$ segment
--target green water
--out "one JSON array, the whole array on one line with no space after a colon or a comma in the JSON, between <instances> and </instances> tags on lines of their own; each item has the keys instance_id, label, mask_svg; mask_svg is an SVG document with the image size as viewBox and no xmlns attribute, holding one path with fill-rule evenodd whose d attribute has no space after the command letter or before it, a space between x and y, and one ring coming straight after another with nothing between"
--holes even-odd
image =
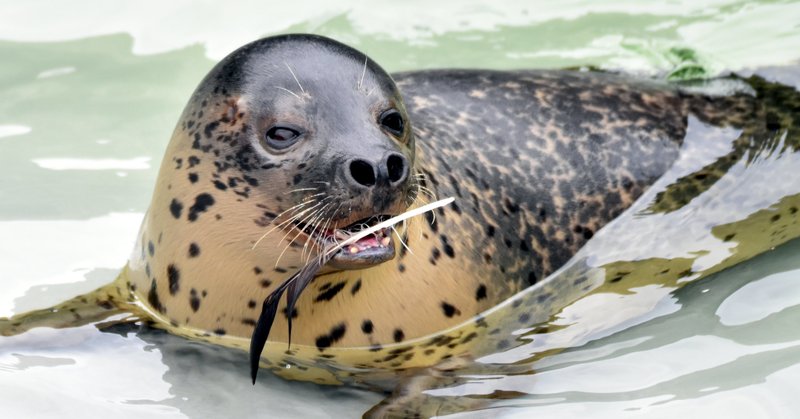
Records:
<instances>
[{"instance_id":1,"label":"green water","mask_svg":"<svg viewBox=\"0 0 800 419\"><path fill-rule=\"evenodd\" d=\"M97 1L58 4L42 1L0 2L0 272L0 316L47 306L110 281L126 260L150 196L162 153L189 94L215 61L242 44L265 35L290 32L312 32L334 37L361 49L389 71L446 67L495 68L551 68L592 66L660 78L678 78L793 64L800 62L800 2L678 1L660 4L633 1L489 2L467 1L382 3L302 1L272 6L256 1L217 5L213 3ZM280 416L352 416L361 413L381 396L347 389L323 389L310 385L264 379L255 389L248 385L240 354L156 334L105 334L88 327L69 331L40 331L20 338L0 340L0 403L13 417L100 416L218 417L238 413L246 417L272 412ZM691 383L698 391L691 398L670 387L644 381L608 392L599 387L572 387L554 374L541 376L558 390L517 402L527 414L574 416L603 412L607 417L671 415L676 412L725 412L725 417L791 417L800 410L791 395L800 385L797 356L781 353L769 343L797 341L784 330L796 322L800 288L787 281L775 293L785 297L751 343L760 362L735 362L754 354L733 356L719 376L713 374L720 368L694 364L668 376L666 383ZM680 337L726 336L692 321L661 322L630 329L631 339L655 336L653 348L632 347L625 353L647 355L649 349L667 348ZM749 308L747 300L708 301L699 295L667 307L680 316L715 318L719 306ZM746 266L751 275L740 286L767 281L778 268L789 277L800 275L786 251ZM592 363L575 361L590 371L575 380L605 380L602 372L592 376ZM643 368L672 369L668 362L649 365L637 357ZM687 345L687 359L712 346L698 344L696 353ZM614 338L596 344L600 349L619 343ZM773 365L767 378L762 365Z\"/></svg>"}]
</instances>

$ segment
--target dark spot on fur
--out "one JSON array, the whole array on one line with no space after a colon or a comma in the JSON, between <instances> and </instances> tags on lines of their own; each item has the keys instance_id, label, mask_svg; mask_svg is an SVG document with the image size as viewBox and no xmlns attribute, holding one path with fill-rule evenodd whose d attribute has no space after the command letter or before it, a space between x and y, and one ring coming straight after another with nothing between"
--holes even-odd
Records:
<instances>
[{"instance_id":1,"label":"dark spot on fur","mask_svg":"<svg viewBox=\"0 0 800 419\"><path fill-rule=\"evenodd\" d=\"M316 296L314 302L328 301L332 300L344 287L347 281L343 281L336 284L327 289L323 292Z\"/></svg>"},{"instance_id":2,"label":"dark spot on fur","mask_svg":"<svg viewBox=\"0 0 800 419\"><path fill-rule=\"evenodd\" d=\"M441 304L442 309L446 317L452 317L457 314L458 315L462 314L461 313L457 308L452 305L448 303L443 301Z\"/></svg>"},{"instance_id":3,"label":"dark spot on fur","mask_svg":"<svg viewBox=\"0 0 800 419\"><path fill-rule=\"evenodd\" d=\"M244 180L251 186L256 187L254 186L258 186L259 183L257 179L254 178L247 175L243 175Z\"/></svg>"},{"instance_id":4,"label":"dark spot on fur","mask_svg":"<svg viewBox=\"0 0 800 419\"><path fill-rule=\"evenodd\" d=\"M254 267L254 269L253 269L255 274L258 275L262 273L262 269L259 267Z\"/></svg>"},{"instance_id":5,"label":"dark spot on fur","mask_svg":"<svg viewBox=\"0 0 800 419\"><path fill-rule=\"evenodd\" d=\"M169 264L167 268L167 272L169 284L169 291L171 295L175 295L179 290L180 284L180 273L177 267L173 264Z\"/></svg>"},{"instance_id":6,"label":"dark spot on fur","mask_svg":"<svg viewBox=\"0 0 800 419\"><path fill-rule=\"evenodd\" d=\"M264 278L259 281L260 285L264 288L267 288L271 286L272 282L271 280Z\"/></svg>"},{"instance_id":7,"label":"dark spot on fur","mask_svg":"<svg viewBox=\"0 0 800 419\"><path fill-rule=\"evenodd\" d=\"M327 335L321 335L323 336L318 336L315 341L316 347L317 345L318 350L322 351L322 350L331 346L331 342L329 336Z\"/></svg>"},{"instance_id":8,"label":"dark spot on fur","mask_svg":"<svg viewBox=\"0 0 800 419\"><path fill-rule=\"evenodd\" d=\"M448 257L453 258L455 257L454 250L452 246L450 245L446 236L442 234L441 236L440 234L440 239L442 243L444 252Z\"/></svg>"},{"instance_id":9,"label":"dark spot on fur","mask_svg":"<svg viewBox=\"0 0 800 419\"><path fill-rule=\"evenodd\" d=\"M726 242L732 240L736 235L735 233L732 233L727 235L722 239Z\"/></svg>"},{"instance_id":10,"label":"dark spot on fur","mask_svg":"<svg viewBox=\"0 0 800 419\"><path fill-rule=\"evenodd\" d=\"M538 279L536 274L534 271L530 271L528 274L527 280L529 285L532 285L536 283Z\"/></svg>"},{"instance_id":11,"label":"dark spot on fur","mask_svg":"<svg viewBox=\"0 0 800 419\"><path fill-rule=\"evenodd\" d=\"M294 319L298 317L298 311L296 307L294 307L291 314L292 319ZM283 308L282 312L284 316L284 317L288 319L289 317L288 312L286 307Z\"/></svg>"},{"instance_id":12,"label":"dark spot on fur","mask_svg":"<svg viewBox=\"0 0 800 419\"><path fill-rule=\"evenodd\" d=\"M183 206L177 199L173 199L170 204L170 211L174 218L178 219L179 218L180 218Z\"/></svg>"},{"instance_id":13,"label":"dark spot on fur","mask_svg":"<svg viewBox=\"0 0 800 419\"><path fill-rule=\"evenodd\" d=\"M476 301L479 301L486 298L487 296L487 290L486 285L482 284L477 288L476 295Z\"/></svg>"},{"instance_id":14,"label":"dark spot on fur","mask_svg":"<svg viewBox=\"0 0 800 419\"><path fill-rule=\"evenodd\" d=\"M373 324L371 320L364 320L361 326L361 330L366 334L371 334L373 331Z\"/></svg>"},{"instance_id":15,"label":"dark spot on fur","mask_svg":"<svg viewBox=\"0 0 800 419\"><path fill-rule=\"evenodd\" d=\"M213 331L214 334L221 336L226 334L226 330L222 328L218 328Z\"/></svg>"},{"instance_id":16,"label":"dark spot on fur","mask_svg":"<svg viewBox=\"0 0 800 419\"><path fill-rule=\"evenodd\" d=\"M204 133L206 137L207 138L211 138L214 130L219 126L219 122L218 121L214 121L207 124L204 129Z\"/></svg>"},{"instance_id":17,"label":"dark spot on fur","mask_svg":"<svg viewBox=\"0 0 800 419\"><path fill-rule=\"evenodd\" d=\"M393 337L394 341L398 343L404 340L404 333L401 329L397 328L399 329L395 329L393 333Z\"/></svg>"},{"instance_id":18,"label":"dark spot on fur","mask_svg":"<svg viewBox=\"0 0 800 419\"><path fill-rule=\"evenodd\" d=\"M212 195L205 193L203 193L196 196L194 205L189 208L188 220L193 222L196 221L200 213L204 212L215 203L214 199Z\"/></svg>"},{"instance_id":19,"label":"dark spot on fur","mask_svg":"<svg viewBox=\"0 0 800 419\"><path fill-rule=\"evenodd\" d=\"M148 252L151 257L154 256L155 248L154 242L150 241L148 243Z\"/></svg>"},{"instance_id":20,"label":"dark spot on fur","mask_svg":"<svg viewBox=\"0 0 800 419\"><path fill-rule=\"evenodd\" d=\"M274 271L280 273L284 273L288 272L287 270L281 267L278 267L274 268Z\"/></svg>"},{"instance_id":21,"label":"dark spot on fur","mask_svg":"<svg viewBox=\"0 0 800 419\"><path fill-rule=\"evenodd\" d=\"M191 183L195 183L198 181L198 177L197 173L189 173L188 176L188 178Z\"/></svg>"},{"instance_id":22,"label":"dark spot on fur","mask_svg":"<svg viewBox=\"0 0 800 419\"><path fill-rule=\"evenodd\" d=\"M424 214L424 217L425 215L427 221L430 228L433 232L438 232L438 226L433 211L429 211Z\"/></svg>"},{"instance_id":23,"label":"dark spot on fur","mask_svg":"<svg viewBox=\"0 0 800 419\"><path fill-rule=\"evenodd\" d=\"M197 292L193 287L190 291L190 305L193 312L197 312L200 306L200 299L197 294Z\"/></svg>"},{"instance_id":24,"label":"dark spot on fur","mask_svg":"<svg viewBox=\"0 0 800 419\"><path fill-rule=\"evenodd\" d=\"M225 191L228 187L225 183L219 180L214 180L214 185L217 189Z\"/></svg>"},{"instance_id":25,"label":"dark spot on fur","mask_svg":"<svg viewBox=\"0 0 800 419\"><path fill-rule=\"evenodd\" d=\"M248 308L253 309L256 307L257 303L255 300L249 300L248 303Z\"/></svg>"},{"instance_id":26,"label":"dark spot on fur","mask_svg":"<svg viewBox=\"0 0 800 419\"><path fill-rule=\"evenodd\" d=\"M190 258L192 258L197 257L200 253L200 249L196 242L195 244L194 242L189 245L189 248L188 253Z\"/></svg>"},{"instance_id":27,"label":"dark spot on fur","mask_svg":"<svg viewBox=\"0 0 800 419\"><path fill-rule=\"evenodd\" d=\"M166 312L165 307L161 304L157 289L157 284L155 278L151 282L151 286L148 295L148 301L151 307L163 315Z\"/></svg>"},{"instance_id":28,"label":"dark spot on fur","mask_svg":"<svg viewBox=\"0 0 800 419\"><path fill-rule=\"evenodd\" d=\"M771 217L771 222L775 222L779 220L780 220L781 216L780 214L776 214Z\"/></svg>"},{"instance_id":29,"label":"dark spot on fur","mask_svg":"<svg viewBox=\"0 0 800 419\"><path fill-rule=\"evenodd\" d=\"M245 319L242 319L241 323L245 325L254 327L256 325L256 321L253 319L247 318L243 318Z\"/></svg>"},{"instance_id":30,"label":"dark spot on fur","mask_svg":"<svg viewBox=\"0 0 800 419\"><path fill-rule=\"evenodd\" d=\"M521 313L518 318L518 322L522 324L527 324L530 319L530 317L529 313Z\"/></svg>"},{"instance_id":31,"label":"dark spot on fur","mask_svg":"<svg viewBox=\"0 0 800 419\"><path fill-rule=\"evenodd\" d=\"M344 323L340 323L331 329L328 335L320 336L316 338L316 344L317 348L321 351L326 348L330 346L341 339L345 335L346 331L346 327Z\"/></svg>"},{"instance_id":32,"label":"dark spot on fur","mask_svg":"<svg viewBox=\"0 0 800 419\"><path fill-rule=\"evenodd\" d=\"M507 198L505 198L504 201L504 205L507 210L512 213L517 213L520 209L519 205L511 201Z\"/></svg>"},{"instance_id":33,"label":"dark spot on fur","mask_svg":"<svg viewBox=\"0 0 800 419\"><path fill-rule=\"evenodd\" d=\"M362 284L361 279L360 277L354 284L351 289L351 295L355 295L360 289Z\"/></svg>"}]
</instances>

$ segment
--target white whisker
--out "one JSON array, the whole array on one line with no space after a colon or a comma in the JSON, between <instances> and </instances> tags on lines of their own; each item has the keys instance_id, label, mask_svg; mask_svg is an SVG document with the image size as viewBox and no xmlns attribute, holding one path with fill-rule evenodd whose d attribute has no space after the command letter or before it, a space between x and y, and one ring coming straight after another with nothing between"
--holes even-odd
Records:
<instances>
[{"instance_id":1,"label":"white whisker","mask_svg":"<svg viewBox=\"0 0 800 419\"><path fill-rule=\"evenodd\" d=\"M286 225L296 220L301 217L307 212L312 210L322 204L324 200L318 202L314 205L301 211L300 213L294 215L288 219L274 226L257 240L252 247L251 250L255 249L261 241L274 231L281 228ZM293 206L292 208L300 207L304 205L309 202L315 201L313 200ZM276 219L282 215L291 210L286 210L277 216Z\"/></svg>"},{"instance_id":2,"label":"white whisker","mask_svg":"<svg viewBox=\"0 0 800 419\"><path fill-rule=\"evenodd\" d=\"M397 236L399 241L402 245L409 253L413 255L414 254L413 252L403 240L402 236L400 234L395 227L396 226L393 226L391 227L393 231Z\"/></svg>"},{"instance_id":3,"label":"white whisker","mask_svg":"<svg viewBox=\"0 0 800 419\"><path fill-rule=\"evenodd\" d=\"M300 83L297 77L289 65L285 61L284 65L285 64L287 68L290 72L294 78L301 90L301 92L305 94L306 93L304 89Z\"/></svg>"},{"instance_id":4,"label":"white whisker","mask_svg":"<svg viewBox=\"0 0 800 419\"><path fill-rule=\"evenodd\" d=\"M274 88L279 89L288 93L292 95L298 99L301 99L301 97L292 91L286 88L278 86L273 86Z\"/></svg>"},{"instance_id":5,"label":"white whisker","mask_svg":"<svg viewBox=\"0 0 800 419\"><path fill-rule=\"evenodd\" d=\"M317 190L319 189L317 188L297 188L299 189L294 189L283 193L285 194L296 193L296 192L307 191L312 190L310 191Z\"/></svg>"},{"instance_id":6,"label":"white whisker","mask_svg":"<svg viewBox=\"0 0 800 419\"><path fill-rule=\"evenodd\" d=\"M357 86L357 89L360 91L363 85L363 81L365 76L368 58L368 57L365 56L364 64L363 67L361 77Z\"/></svg>"}]
</instances>

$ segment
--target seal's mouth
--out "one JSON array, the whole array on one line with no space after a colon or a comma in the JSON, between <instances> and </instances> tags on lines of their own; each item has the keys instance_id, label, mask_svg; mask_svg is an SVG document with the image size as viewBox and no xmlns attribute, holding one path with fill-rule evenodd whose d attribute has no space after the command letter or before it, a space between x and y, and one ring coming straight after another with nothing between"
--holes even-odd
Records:
<instances>
[{"instance_id":1,"label":"seal's mouth","mask_svg":"<svg viewBox=\"0 0 800 419\"><path fill-rule=\"evenodd\" d=\"M385 262L394 258L395 254L395 247L390 228L383 228L335 251L327 265L335 269L364 269ZM295 222L295 227L317 242L322 249L346 240L356 234L391 218L391 214L380 214L361 219L341 228L335 228L322 231L304 223Z\"/></svg>"},{"instance_id":2,"label":"seal's mouth","mask_svg":"<svg viewBox=\"0 0 800 419\"><path fill-rule=\"evenodd\" d=\"M322 255L308 262L296 273L284 281L266 297L262 305L262 310L254 329L250 344L250 365L251 377L255 385L261 354L266 343L282 297L286 293L286 312L291 314L302 292L320 271L325 264L335 260L347 266L366 267L391 259L394 255L394 246L387 229L393 228L395 224L453 202L455 198L451 197L410 210L396 216L385 219L389 215L379 215L360 220L336 231L326 231L321 234ZM291 344L292 316L287 316L289 346ZM310 227L301 223L295 223L295 227L302 231ZM307 235L312 239L316 235L313 230ZM342 241L336 242L339 237L347 237ZM335 243L323 243L330 239Z\"/></svg>"}]
</instances>

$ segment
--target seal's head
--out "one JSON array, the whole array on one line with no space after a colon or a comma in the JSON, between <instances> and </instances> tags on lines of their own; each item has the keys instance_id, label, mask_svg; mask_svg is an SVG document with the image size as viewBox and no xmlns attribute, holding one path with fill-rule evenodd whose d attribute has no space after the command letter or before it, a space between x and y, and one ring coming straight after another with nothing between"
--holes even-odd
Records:
<instances>
[{"instance_id":1,"label":"seal's head","mask_svg":"<svg viewBox=\"0 0 800 419\"><path fill-rule=\"evenodd\" d=\"M330 39L309 35L287 35L260 40L240 48L217 65L200 85L186 111L194 110L194 117L204 119L201 104L221 104L222 116L209 121L188 139L194 149L214 154L216 188L226 190L238 186L237 178L243 180L247 190L239 190L236 199L254 201L249 215L258 226L259 240L272 228L278 227L272 234L283 238L280 247L272 237L255 247L267 245L280 248L282 261L290 265L301 265L303 257L360 229L402 212L411 204L417 186L411 173L414 160L414 140L406 111L395 84L386 72L362 53ZM365 268L392 259L396 253L392 235L384 231L338 251L328 264L336 269ZM192 120L185 113L183 120Z\"/></svg>"}]
</instances>

